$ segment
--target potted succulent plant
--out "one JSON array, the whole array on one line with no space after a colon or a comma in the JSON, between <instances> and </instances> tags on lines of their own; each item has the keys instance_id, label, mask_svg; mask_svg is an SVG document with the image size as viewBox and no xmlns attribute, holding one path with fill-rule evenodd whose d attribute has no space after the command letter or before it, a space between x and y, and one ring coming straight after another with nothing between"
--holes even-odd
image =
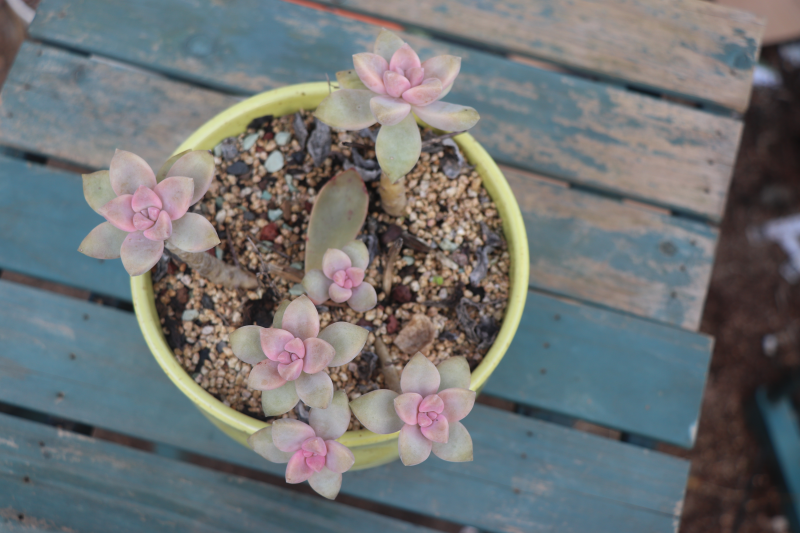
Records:
<instances>
[{"instance_id":1,"label":"potted succulent plant","mask_svg":"<svg viewBox=\"0 0 800 533\"><path fill-rule=\"evenodd\" d=\"M355 70L337 72L338 91L325 82L292 86L251 97L217 116L191 135L156 174L131 153L117 152L108 171L83 177L88 204L107 218L81 245L81 252L100 258L121 257L131 276L135 313L150 349L171 380L224 432L274 462L287 462L287 483L308 480L317 492L331 498L340 490L342 472L376 466L400 457L405 464L417 464L433 453L444 460L463 461L473 457L469 434L460 422L508 347L521 318L528 283L528 249L520 210L501 172L479 144L464 131L479 118L473 109L440 102L455 80L461 60L447 56L422 61L399 37L383 30L372 54L354 55Z\"/></svg>"}]
</instances>

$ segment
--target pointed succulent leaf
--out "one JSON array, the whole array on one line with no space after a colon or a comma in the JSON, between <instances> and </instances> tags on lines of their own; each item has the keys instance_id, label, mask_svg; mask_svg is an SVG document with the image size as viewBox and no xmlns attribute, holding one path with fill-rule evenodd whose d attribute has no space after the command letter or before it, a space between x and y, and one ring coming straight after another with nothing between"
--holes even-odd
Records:
<instances>
[{"instance_id":1,"label":"pointed succulent leaf","mask_svg":"<svg viewBox=\"0 0 800 533\"><path fill-rule=\"evenodd\" d=\"M280 450L285 452L292 453L300 449L304 441L316 437L314 430L307 424L295 419L287 418L276 420L272 423L272 435L275 446Z\"/></svg>"},{"instance_id":2,"label":"pointed succulent leaf","mask_svg":"<svg viewBox=\"0 0 800 533\"><path fill-rule=\"evenodd\" d=\"M381 127L377 137L375 150L379 165L383 171L389 178L392 184L410 172L418 161L421 151L421 139L418 127L413 114L409 114L402 121L395 125Z\"/></svg>"},{"instance_id":3,"label":"pointed succulent leaf","mask_svg":"<svg viewBox=\"0 0 800 533\"><path fill-rule=\"evenodd\" d=\"M172 156L161 166L156 175L156 181L160 182L166 178L168 172L175 162L179 159L184 155L190 152L190 150L186 150Z\"/></svg>"},{"instance_id":4,"label":"pointed succulent leaf","mask_svg":"<svg viewBox=\"0 0 800 533\"><path fill-rule=\"evenodd\" d=\"M335 273L340 270L345 270L351 267L352 263L348 255L339 249L329 248L323 256L322 263L322 270L326 277L333 279Z\"/></svg>"},{"instance_id":5,"label":"pointed succulent leaf","mask_svg":"<svg viewBox=\"0 0 800 533\"><path fill-rule=\"evenodd\" d=\"M388 66L389 69L395 71L398 69L405 71L413 68L417 68L421 67L421 62L418 55L416 53L406 42L399 48L398 48L392 56Z\"/></svg>"},{"instance_id":6,"label":"pointed succulent leaf","mask_svg":"<svg viewBox=\"0 0 800 533\"><path fill-rule=\"evenodd\" d=\"M286 482L290 484L296 484L307 480L315 473L307 463L302 451L300 450L294 453L287 464L285 476Z\"/></svg>"},{"instance_id":7,"label":"pointed succulent leaf","mask_svg":"<svg viewBox=\"0 0 800 533\"><path fill-rule=\"evenodd\" d=\"M394 399L399 395L395 392L387 389L380 389L368 393L353 400L350 404L351 411L365 428L375 433L382 434L390 434L398 431L404 426L404 422L398 417L394 407Z\"/></svg>"},{"instance_id":8,"label":"pointed succulent leaf","mask_svg":"<svg viewBox=\"0 0 800 533\"><path fill-rule=\"evenodd\" d=\"M261 396L262 409L266 417L279 416L290 411L295 407L299 400L294 381L290 381L275 389L262 391Z\"/></svg>"},{"instance_id":9,"label":"pointed succulent leaf","mask_svg":"<svg viewBox=\"0 0 800 533\"><path fill-rule=\"evenodd\" d=\"M307 272L303 278L302 283L307 295L317 306L329 299L329 289L333 281L325 276L321 270L314 269Z\"/></svg>"},{"instance_id":10,"label":"pointed succulent leaf","mask_svg":"<svg viewBox=\"0 0 800 533\"><path fill-rule=\"evenodd\" d=\"M395 52L405 44L403 40L395 34L385 29L381 29L381 31L376 39L374 47L374 53L379 55L384 58L387 62L390 61Z\"/></svg>"},{"instance_id":11,"label":"pointed succulent leaf","mask_svg":"<svg viewBox=\"0 0 800 533\"><path fill-rule=\"evenodd\" d=\"M262 354L272 361L278 361L278 357L285 349L287 344L295 338L293 334L283 329L277 328L262 328L258 327L259 335L260 347ZM255 326L246 326L249 327L257 327ZM236 353L235 348L233 353Z\"/></svg>"},{"instance_id":12,"label":"pointed succulent leaf","mask_svg":"<svg viewBox=\"0 0 800 533\"><path fill-rule=\"evenodd\" d=\"M420 394L414 393L405 393L398 396L394 399L394 405L396 413L405 424L416 425L417 423L417 416L419 412L419 408L423 398Z\"/></svg>"},{"instance_id":13,"label":"pointed succulent leaf","mask_svg":"<svg viewBox=\"0 0 800 533\"><path fill-rule=\"evenodd\" d=\"M279 363L266 359L253 366L248 377L248 385L251 389L263 391L276 389L283 386L288 381L280 375L278 367Z\"/></svg>"},{"instance_id":14,"label":"pointed succulent leaf","mask_svg":"<svg viewBox=\"0 0 800 533\"><path fill-rule=\"evenodd\" d=\"M265 354L261 347L260 330L265 329L255 325L250 325L239 328L229 335L229 341L231 349L238 358L248 364L254 365L262 361L266 358Z\"/></svg>"},{"instance_id":15,"label":"pointed succulent leaf","mask_svg":"<svg viewBox=\"0 0 800 533\"><path fill-rule=\"evenodd\" d=\"M440 384L440 376L435 366L421 353L417 352L409 361L402 372L400 381L401 389L404 393L413 392L420 394L423 398L437 392Z\"/></svg>"},{"instance_id":16,"label":"pointed succulent leaf","mask_svg":"<svg viewBox=\"0 0 800 533\"><path fill-rule=\"evenodd\" d=\"M403 93L402 98L413 106L426 106L436 101L442 91L442 86L441 81L435 78L430 78L425 80L419 85L408 90Z\"/></svg>"},{"instance_id":17,"label":"pointed succulent leaf","mask_svg":"<svg viewBox=\"0 0 800 533\"><path fill-rule=\"evenodd\" d=\"M439 391L451 388L469 389L471 380L469 365L465 357L461 356L452 356L443 361L436 367L440 375L441 380L440 382Z\"/></svg>"},{"instance_id":18,"label":"pointed succulent leaf","mask_svg":"<svg viewBox=\"0 0 800 533\"><path fill-rule=\"evenodd\" d=\"M132 206L133 195L129 194L116 197L98 209L98 213L105 217L109 222L119 229L128 232L136 231L133 221L134 213Z\"/></svg>"},{"instance_id":19,"label":"pointed succulent leaf","mask_svg":"<svg viewBox=\"0 0 800 533\"><path fill-rule=\"evenodd\" d=\"M423 81L425 73L423 67L418 67L416 68L412 68L405 72L405 77L410 81L410 86L414 87L418 85ZM434 76L428 76L431 77L436 77Z\"/></svg>"},{"instance_id":20,"label":"pointed succulent leaf","mask_svg":"<svg viewBox=\"0 0 800 533\"><path fill-rule=\"evenodd\" d=\"M288 381L294 381L298 379L302 372L304 361L299 359L288 363L278 363L278 372L282 378Z\"/></svg>"},{"instance_id":21,"label":"pointed succulent leaf","mask_svg":"<svg viewBox=\"0 0 800 533\"><path fill-rule=\"evenodd\" d=\"M187 213L179 219L172 221L172 234L169 240L170 243L180 249L189 252L202 252L214 247L220 243L219 238L213 225L203 216L195 213Z\"/></svg>"},{"instance_id":22,"label":"pointed succulent leaf","mask_svg":"<svg viewBox=\"0 0 800 533\"><path fill-rule=\"evenodd\" d=\"M336 73L336 77L341 89L350 89L369 90L360 79L354 68L349 70L339 71Z\"/></svg>"},{"instance_id":23,"label":"pointed succulent leaf","mask_svg":"<svg viewBox=\"0 0 800 533\"><path fill-rule=\"evenodd\" d=\"M336 303L341 303L345 302L351 298L353 292L352 289L348 289L340 286L336 284L332 284L329 288L329 296L332 301Z\"/></svg>"},{"instance_id":24,"label":"pointed succulent leaf","mask_svg":"<svg viewBox=\"0 0 800 533\"><path fill-rule=\"evenodd\" d=\"M109 222L103 222L92 230L84 239L79 246L78 251L90 257L101 259L115 259L120 257L120 251L122 244L129 233L115 227Z\"/></svg>"},{"instance_id":25,"label":"pointed succulent leaf","mask_svg":"<svg viewBox=\"0 0 800 533\"><path fill-rule=\"evenodd\" d=\"M478 121L480 117L474 109L470 107L438 101L425 106L412 106L413 112L424 122L433 127L444 131L453 132L465 131L473 127Z\"/></svg>"},{"instance_id":26,"label":"pointed succulent leaf","mask_svg":"<svg viewBox=\"0 0 800 533\"><path fill-rule=\"evenodd\" d=\"M279 305L275 311L273 318L273 323L271 327L281 329L283 316L288 306L291 302L288 300L283 300Z\"/></svg>"},{"instance_id":27,"label":"pointed succulent leaf","mask_svg":"<svg viewBox=\"0 0 800 533\"><path fill-rule=\"evenodd\" d=\"M321 102L315 111L315 116L322 122L333 128L348 130L358 130L369 127L376 123L376 119L371 112L369 101L375 94L369 90L347 89L341 89L332 93Z\"/></svg>"},{"instance_id":28,"label":"pointed succulent leaf","mask_svg":"<svg viewBox=\"0 0 800 533\"><path fill-rule=\"evenodd\" d=\"M152 268L161 258L164 249L164 245L163 241L153 241L145 237L142 232L136 232L128 233L121 246L120 251L120 256L124 267L130 276L138 276L143 274Z\"/></svg>"},{"instance_id":29,"label":"pointed succulent leaf","mask_svg":"<svg viewBox=\"0 0 800 533\"><path fill-rule=\"evenodd\" d=\"M363 241L357 239L352 241L340 249L349 257L354 268L365 269L369 266L369 252L366 245Z\"/></svg>"},{"instance_id":30,"label":"pointed succulent leaf","mask_svg":"<svg viewBox=\"0 0 800 533\"><path fill-rule=\"evenodd\" d=\"M435 78L440 80L443 88L450 88L460 71L461 61L460 57L449 55L439 55L422 62L422 67L426 78Z\"/></svg>"},{"instance_id":31,"label":"pointed succulent leaf","mask_svg":"<svg viewBox=\"0 0 800 533\"><path fill-rule=\"evenodd\" d=\"M411 466L419 464L423 462L429 457L432 446L432 442L422 434L419 426L406 424L401 428L398 440L398 447L400 458L405 466Z\"/></svg>"},{"instance_id":32,"label":"pointed succulent leaf","mask_svg":"<svg viewBox=\"0 0 800 533\"><path fill-rule=\"evenodd\" d=\"M353 465L355 461L355 457L350 449L340 443L333 440L328 440L326 443L327 450L326 463L326 467L331 470L340 474L349 470Z\"/></svg>"},{"instance_id":33,"label":"pointed succulent leaf","mask_svg":"<svg viewBox=\"0 0 800 533\"><path fill-rule=\"evenodd\" d=\"M139 212L151 207L155 207L160 209L164 206L159 196L151 189L144 186L140 186L133 195L131 202L131 207L134 212Z\"/></svg>"},{"instance_id":34,"label":"pointed succulent leaf","mask_svg":"<svg viewBox=\"0 0 800 533\"><path fill-rule=\"evenodd\" d=\"M421 433L428 439L433 442L446 443L449 435L449 422L445 416L438 416L429 426L420 426Z\"/></svg>"},{"instance_id":35,"label":"pointed succulent leaf","mask_svg":"<svg viewBox=\"0 0 800 533\"><path fill-rule=\"evenodd\" d=\"M369 333L367 329L357 325L344 322L336 322L328 326L320 332L319 338L330 344L335 349L335 356L328 364L328 366L335 367L347 364L359 354L363 348L368 338Z\"/></svg>"},{"instance_id":36,"label":"pointed succulent leaf","mask_svg":"<svg viewBox=\"0 0 800 533\"><path fill-rule=\"evenodd\" d=\"M117 150L111 161L109 171L110 182L113 190L119 196L129 194L133 194L140 185L153 189L156 184L156 179L154 173L147 163L139 156L130 152L121 150Z\"/></svg>"},{"instance_id":37,"label":"pointed succulent leaf","mask_svg":"<svg viewBox=\"0 0 800 533\"><path fill-rule=\"evenodd\" d=\"M309 413L309 424L314 430L317 436L325 440L334 440L340 438L347 430L351 416L348 398L344 391L338 390L334 393L333 398L328 408L324 409L311 409Z\"/></svg>"},{"instance_id":38,"label":"pointed succulent leaf","mask_svg":"<svg viewBox=\"0 0 800 533\"><path fill-rule=\"evenodd\" d=\"M155 186L153 190L163 203L163 210L167 212L172 220L177 220L185 215L192 199L194 188L194 182L191 178L174 176L167 178Z\"/></svg>"},{"instance_id":39,"label":"pointed succulent leaf","mask_svg":"<svg viewBox=\"0 0 800 533\"><path fill-rule=\"evenodd\" d=\"M377 54L369 53L360 53L353 55L353 61L356 73L367 89L374 93L381 94L385 94L386 92L383 80L383 74L389 68L389 64L384 58Z\"/></svg>"},{"instance_id":40,"label":"pointed succulent leaf","mask_svg":"<svg viewBox=\"0 0 800 533\"><path fill-rule=\"evenodd\" d=\"M282 317L282 329L303 340L317 336L319 332L319 315L312 301L306 295L302 295L290 303L287 307Z\"/></svg>"},{"instance_id":41,"label":"pointed succulent leaf","mask_svg":"<svg viewBox=\"0 0 800 533\"><path fill-rule=\"evenodd\" d=\"M269 461L281 464L286 463L290 460L292 453L283 452L277 448L274 444L272 436L272 426L270 425L257 431L249 436L247 440L248 446L260 455Z\"/></svg>"},{"instance_id":42,"label":"pointed succulent leaf","mask_svg":"<svg viewBox=\"0 0 800 533\"><path fill-rule=\"evenodd\" d=\"M205 150L198 150L185 153L183 156L176 160L166 174L165 178L176 177L184 177L191 178L194 184L193 189L193 193L189 205L193 205L199 201L205 194L210 186L214 176L215 170L215 166L213 157L211 153Z\"/></svg>"},{"instance_id":43,"label":"pointed succulent leaf","mask_svg":"<svg viewBox=\"0 0 800 533\"><path fill-rule=\"evenodd\" d=\"M300 399L310 407L320 409L327 409L332 400L334 392L333 382L328 374L324 372L319 372L315 374L308 374L303 372L295 382L297 393Z\"/></svg>"},{"instance_id":44,"label":"pointed succulent leaf","mask_svg":"<svg viewBox=\"0 0 800 533\"><path fill-rule=\"evenodd\" d=\"M342 474L333 471L324 466L321 471L313 473L308 480L310 485L317 493L326 498L332 500L336 498L340 490L342 482Z\"/></svg>"},{"instance_id":45,"label":"pointed succulent leaf","mask_svg":"<svg viewBox=\"0 0 800 533\"><path fill-rule=\"evenodd\" d=\"M444 409L441 413L451 422L455 422L460 420L467 416L472 409L474 405L476 397L476 393L467 389L455 388L451 388L439 392L438 395L444 402Z\"/></svg>"},{"instance_id":46,"label":"pointed succulent leaf","mask_svg":"<svg viewBox=\"0 0 800 533\"><path fill-rule=\"evenodd\" d=\"M329 248L340 249L355 239L362 227L367 213L369 197L365 184L356 170L350 169L334 177L320 190L310 216L305 258L305 270L322 269L322 257Z\"/></svg>"},{"instance_id":47,"label":"pointed succulent leaf","mask_svg":"<svg viewBox=\"0 0 800 533\"><path fill-rule=\"evenodd\" d=\"M377 305L377 294L373 286L365 282L352 289L352 295L347 301L348 305L354 310L358 312L365 312L373 308Z\"/></svg>"},{"instance_id":48,"label":"pointed succulent leaf","mask_svg":"<svg viewBox=\"0 0 800 533\"><path fill-rule=\"evenodd\" d=\"M82 175L84 196L90 207L97 212L107 203L117 197L111 185L109 174L108 170L103 170L94 173Z\"/></svg>"},{"instance_id":49,"label":"pointed succulent leaf","mask_svg":"<svg viewBox=\"0 0 800 533\"><path fill-rule=\"evenodd\" d=\"M398 123L406 117L411 112L411 105L401 98L385 96L374 96L370 101L370 108L372 113L379 123L384 126L392 126Z\"/></svg>"},{"instance_id":50,"label":"pointed succulent leaf","mask_svg":"<svg viewBox=\"0 0 800 533\"><path fill-rule=\"evenodd\" d=\"M383 80L387 96L391 98L398 98L407 90L411 88L411 83L407 77L402 74L391 70L388 70L383 73ZM375 116L380 122L380 117ZM375 114L374 109L373 107L373 114Z\"/></svg>"},{"instance_id":51,"label":"pointed succulent leaf","mask_svg":"<svg viewBox=\"0 0 800 533\"><path fill-rule=\"evenodd\" d=\"M471 437L466 429L461 422L449 422L449 435L446 443L433 442L432 446L432 450L435 455L441 459L452 462L465 462L473 460L473 445Z\"/></svg>"},{"instance_id":52,"label":"pointed succulent leaf","mask_svg":"<svg viewBox=\"0 0 800 533\"><path fill-rule=\"evenodd\" d=\"M148 239L152 240L163 241L167 240L172 235L172 223L167 211L161 211L154 225L143 231L143 235Z\"/></svg>"},{"instance_id":53,"label":"pointed succulent leaf","mask_svg":"<svg viewBox=\"0 0 800 533\"><path fill-rule=\"evenodd\" d=\"M303 371L308 374L314 374L320 372L329 365L336 355L336 351L332 345L324 340L317 338L309 338L304 341L306 353L304 358Z\"/></svg>"}]
</instances>

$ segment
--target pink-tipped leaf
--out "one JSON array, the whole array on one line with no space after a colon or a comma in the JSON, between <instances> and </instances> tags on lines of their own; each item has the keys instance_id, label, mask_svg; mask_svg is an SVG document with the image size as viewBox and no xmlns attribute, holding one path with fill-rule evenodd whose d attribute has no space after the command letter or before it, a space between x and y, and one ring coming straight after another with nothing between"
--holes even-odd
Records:
<instances>
[{"instance_id":1,"label":"pink-tipped leaf","mask_svg":"<svg viewBox=\"0 0 800 533\"><path fill-rule=\"evenodd\" d=\"M384 96L375 96L370 101L370 108L373 114L379 123L384 126L392 126L403 120L411 112L411 105L403 99L394 97Z\"/></svg>"},{"instance_id":2,"label":"pink-tipped leaf","mask_svg":"<svg viewBox=\"0 0 800 533\"><path fill-rule=\"evenodd\" d=\"M272 425L272 435L275 446L280 450L286 452L294 452L300 450L303 443L307 440L316 437L314 430L308 425L298 420L287 418L274 421Z\"/></svg>"},{"instance_id":3,"label":"pink-tipped leaf","mask_svg":"<svg viewBox=\"0 0 800 533\"><path fill-rule=\"evenodd\" d=\"M378 54L370 53L361 53L353 55L353 62L356 73L364 85L371 91L378 94L386 94L383 78L384 72L388 70L389 66L386 60Z\"/></svg>"},{"instance_id":4,"label":"pink-tipped leaf","mask_svg":"<svg viewBox=\"0 0 800 533\"><path fill-rule=\"evenodd\" d=\"M440 80L443 90L449 90L460 71L461 61L460 57L449 55L439 55L422 62L422 67L426 78L435 78Z\"/></svg>"},{"instance_id":5,"label":"pink-tipped leaf","mask_svg":"<svg viewBox=\"0 0 800 533\"><path fill-rule=\"evenodd\" d=\"M302 451L299 450L294 453L287 464L285 476L286 482L290 484L296 484L308 480L314 473L313 469L308 465Z\"/></svg>"},{"instance_id":6,"label":"pink-tipped leaf","mask_svg":"<svg viewBox=\"0 0 800 533\"><path fill-rule=\"evenodd\" d=\"M421 67L421 62L416 52L405 42L392 56L390 61L388 67L391 70L401 69L403 71Z\"/></svg>"},{"instance_id":7,"label":"pink-tipped leaf","mask_svg":"<svg viewBox=\"0 0 800 533\"><path fill-rule=\"evenodd\" d=\"M421 84L409 89L402 94L402 98L407 102L413 106L426 106L436 101L442 91L442 86L441 81L435 78L430 78L423 81Z\"/></svg>"},{"instance_id":8,"label":"pink-tipped leaf","mask_svg":"<svg viewBox=\"0 0 800 533\"><path fill-rule=\"evenodd\" d=\"M132 195L140 185L152 189L156 186L156 180L155 175L149 165L138 155L122 150L117 150L110 163L109 174L111 186L115 193L119 196L128 194Z\"/></svg>"},{"instance_id":9,"label":"pink-tipped leaf","mask_svg":"<svg viewBox=\"0 0 800 533\"><path fill-rule=\"evenodd\" d=\"M142 275L153 267L160 259L163 253L164 247L163 241L154 241L146 238L142 232L137 231L128 234L121 245L120 252L120 256L124 267L130 276L135 276Z\"/></svg>"},{"instance_id":10,"label":"pink-tipped leaf","mask_svg":"<svg viewBox=\"0 0 800 533\"><path fill-rule=\"evenodd\" d=\"M276 389L283 386L288 381L280 375L278 368L279 363L266 359L257 364L252 368L248 377L248 385L251 389L264 391Z\"/></svg>"},{"instance_id":11,"label":"pink-tipped leaf","mask_svg":"<svg viewBox=\"0 0 800 533\"><path fill-rule=\"evenodd\" d=\"M283 464L288 462L293 454L281 451L274 444L272 436L272 426L271 425L257 431L249 436L247 440L248 446L260 455L269 461L276 463Z\"/></svg>"},{"instance_id":12,"label":"pink-tipped leaf","mask_svg":"<svg viewBox=\"0 0 800 533\"><path fill-rule=\"evenodd\" d=\"M475 403L476 393L467 389L455 388L451 388L442 391L437 395L444 401L444 409L441 413L451 422L455 422L463 419L470 413Z\"/></svg>"},{"instance_id":13,"label":"pink-tipped leaf","mask_svg":"<svg viewBox=\"0 0 800 533\"><path fill-rule=\"evenodd\" d=\"M326 341L319 338L309 338L304 341L305 353L303 371L308 374L314 374L321 371L328 366L334 358L336 354L334 347Z\"/></svg>"},{"instance_id":14,"label":"pink-tipped leaf","mask_svg":"<svg viewBox=\"0 0 800 533\"><path fill-rule=\"evenodd\" d=\"M134 211L132 207L132 203L133 195L128 194L117 197L107 203L98 210L98 213L105 217L109 222L119 229L128 232L138 231L133 223Z\"/></svg>"},{"instance_id":15,"label":"pink-tipped leaf","mask_svg":"<svg viewBox=\"0 0 800 533\"><path fill-rule=\"evenodd\" d=\"M327 452L325 466L332 471L340 474L346 472L354 465L355 457L350 449L334 440L326 440Z\"/></svg>"},{"instance_id":16,"label":"pink-tipped leaf","mask_svg":"<svg viewBox=\"0 0 800 533\"><path fill-rule=\"evenodd\" d=\"M158 216L157 220L153 226L143 231L143 235L150 240L163 241L167 240L172 235L172 223L170 218L166 211L161 211Z\"/></svg>"},{"instance_id":17,"label":"pink-tipped leaf","mask_svg":"<svg viewBox=\"0 0 800 533\"><path fill-rule=\"evenodd\" d=\"M175 177L169 177L157 184L153 190L163 202L163 210L167 212L172 220L177 220L186 214L193 196L194 186L194 182L191 178L173 176Z\"/></svg>"},{"instance_id":18,"label":"pink-tipped leaf","mask_svg":"<svg viewBox=\"0 0 800 533\"><path fill-rule=\"evenodd\" d=\"M287 344L295 338L293 334L283 329L273 328L259 328L259 338L261 351L267 358L273 361L278 361L278 356L284 351ZM237 356L236 349L231 346ZM246 326L249 327L257 327L255 326Z\"/></svg>"},{"instance_id":19,"label":"pink-tipped leaf","mask_svg":"<svg viewBox=\"0 0 800 533\"><path fill-rule=\"evenodd\" d=\"M444 416L439 416L434 419L430 425L420 427L421 433L428 439L433 442L442 443L447 443L449 432L449 424L447 418Z\"/></svg>"},{"instance_id":20,"label":"pink-tipped leaf","mask_svg":"<svg viewBox=\"0 0 800 533\"><path fill-rule=\"evenodd\" d=\"M313 303L306 295L302 295L289 304L283 314L282 319L281 329L286 330L294 336L304 340L315 337L319 334L320 327L319 322L319 315Z\"/></svg>"},{"instance_id":21,"label":"pink-tipped leaf","mask_svg":"<svg viewBox=\"0 0 800 533\"><path fill-rule=\"evenodd\" d=\"M422 395L415 393L405 393L398 396L394 399L394 404L395 410L400 419L406 424L414 425L417 424L417 416L419 411L419 407L423 399Z\"/></svg>"}]
</instances>

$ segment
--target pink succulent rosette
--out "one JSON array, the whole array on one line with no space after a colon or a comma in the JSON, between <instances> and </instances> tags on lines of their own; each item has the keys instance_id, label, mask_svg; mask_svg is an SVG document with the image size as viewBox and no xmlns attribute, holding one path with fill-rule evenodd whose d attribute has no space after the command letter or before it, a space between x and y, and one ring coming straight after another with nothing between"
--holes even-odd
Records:
<instances>
[{"instance_id":1,"label":"pink succulent rosette","mask_svg":"<svg viewBox=\"0 0 800 533\"><path fill-rule=\"evenodd\" d=\"M400 383L402 394L386 389L373 391L354 400L350 405L353 413L365 428L379 434L387 434L399 431L398 445L400 458L404 465L411 466L424 462L432 452L443 460L455 462L472 461L473 449L471 437L460 421L469 414L474 405L476 393L470 390L470 369L464 357L450 357L435 367L423 354L417 352L402 371Z\"/></svg>"},{"instance_id":2,"label":"pink succulent rosette","mask_svg":"<svg viewBox=\"0 0 800 533\"><path fill-rule=\"evenodd\" d=\"M287 463L285 478L288 483L293 484L307 481L316 492L329 499L334 499L340 490L343 474L353 466L355 459L350 449L336 441L346 432L350 421L350 412L346 394L342 391L336 391L328 409L309 409L309 425L294 419L280 419L251 435L248 439L249 446L267 460L277 463Z\"/></svg>"},{"instance_id":3,"label":"pink succulent rosette","mask_svg":"<svg viewBox=\"0 0 800 533\"><path fill-rule=\"evenodd\" d=\"M374 308L377 303L377 295L373 286L364 281L365 271L369 263L369 253L364 243L355 239L340 250L331 248L324 253L322 260L322 269L313 269L307 272L302 282L308 296L315 304L319 305L329 299L337 303L347 302L350 307L358 312L364 312Z\"/></svg>"},{"instance_id":4,"label":"pink succulent rosette","mask_svg":"<svg viewBox=\"0 0 800 533\"><path fill-rule=\"evenodd\" d=\"M202 252L216 246L220 241L212 224L204 216L187 212L190 206L198 202L208 190L214 175L214 160L208 151L188 151L170 158L156 175L142 158L130 152L117 150L111 161L109 170L83 176L84 195L89 205L108 220L92 230L79 247L80 252L97 259L113 259L121 257L123 265L131 276L141 275L154 266L162 256L166 242L188 252Z\"/></svg>"},{"instance_id":5,"label":"pink succulent rosette","mask_svg":"<svg viewBox=\"0 0 800 533\"><path fill-rule=\"evenodd\" d=\"M355 71L344 71L336 74L341 88L322 101L315 112L318 119L332 127L345 130L359 130L371 126L377 122L382 125L375 146L377 158L383 172L394 182L406 174L414 167L421 153L421 139L415 116L432 127L447 131L466 131L477 123L479 115L473 108L440 101L451 89L460 70L461 58L448 55L437 56L422 62L414 50L396 35L384 29L377 37L373 53L360 53L353 56Z\"/></svg>"},{"instance_id":6,"label":"pink succulent rosette","mask_svg":"<svg viewBox=\"0 0 800 533\"><path fill-rule=\"evenodd\" d=\"M266 416L278 416L294 408L299 399L312 408L326 409L330 403L334 393L333 381L324 369L329 366L340 366L348 363L360 352L367 340L368 332L365 328L345 322L335 322L320 332L319 315L313 303L307 296L303 295L277 311L273 327L245 326L234 331L229 337L231 348L238 358L253 366L248 377L248 386L252 389L262 391L262 406Z\"/></svg>"}]
</instances>

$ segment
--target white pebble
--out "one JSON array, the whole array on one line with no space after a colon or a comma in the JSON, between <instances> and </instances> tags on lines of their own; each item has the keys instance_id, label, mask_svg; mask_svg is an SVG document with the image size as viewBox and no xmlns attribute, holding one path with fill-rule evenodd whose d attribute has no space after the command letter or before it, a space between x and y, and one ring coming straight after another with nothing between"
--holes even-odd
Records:
<instances>
[{"instance_id":1,"label":"white pebble","mask_svg":"<svg viewBox=\"0 0 800 533\"><path fill-rule=\"evenodd\" d=\"M203 327L201 331L201 335L205 335L204 336L212 334L214 330L214 327L210 325L206 325L208 326Z\"/></svg>"},{"instance_id":2,"label":"white pebble","mask_svg":"<svg viewBox=\"0 0 800 533\"><path fill-rule=\"evenodd\" d=\"M216 214L215 218L216 222L221 223L223 223L226 217L226 212L223 208Z\"/></svg>"}]
</instances>

